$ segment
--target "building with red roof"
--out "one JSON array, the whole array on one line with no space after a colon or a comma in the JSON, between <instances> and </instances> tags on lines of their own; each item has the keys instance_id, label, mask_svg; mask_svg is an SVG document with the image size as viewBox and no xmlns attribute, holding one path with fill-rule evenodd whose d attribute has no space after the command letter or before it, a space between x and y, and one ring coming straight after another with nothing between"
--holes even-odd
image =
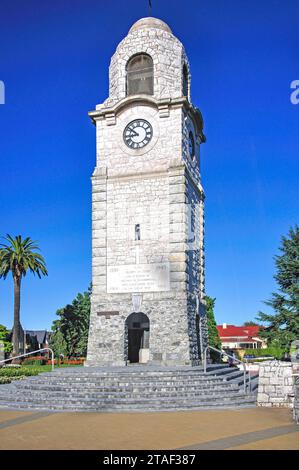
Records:
<instances>
[{"instance_id":1,"label":"building with red roof","mask_svg":"<svg viewBox=\"0 0 299 470\"><path fill-rule=\"evenodd\" d=\"M267 347L265 339L261 338L259 332L260 334L261 326L239 326L231 325L224 323L222 325L218 325L217 328L219 334L223 349L238 350L238 353L242 355L242 350L245 351L245 349L263 349Z\"/></svg>"}]
</instances>

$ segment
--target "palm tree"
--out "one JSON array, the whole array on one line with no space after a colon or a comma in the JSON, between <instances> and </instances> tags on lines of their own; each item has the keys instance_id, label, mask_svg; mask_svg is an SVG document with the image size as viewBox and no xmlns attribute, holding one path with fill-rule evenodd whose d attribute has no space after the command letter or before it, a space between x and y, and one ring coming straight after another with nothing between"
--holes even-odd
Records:
<instances>
[{"instance_id":1,"label":"palm tree","mask_svg":"<svg viewBox=\"0 0 299 470\"><path fill-rule=\"evenodd\" d=\"M46 267L45 261L42 255L38 253L39 249L38 245L28 237L24 239L19 235L14 238L8 234L4 239L9 243L0 243L0 277L6 279L7 276L11 271L14 283L14 313L13 336L13 357L19 354L20 333L20 301L21 281L28 271L41 278L41 275L48 275Z\"/></svg>"}]
</instances>

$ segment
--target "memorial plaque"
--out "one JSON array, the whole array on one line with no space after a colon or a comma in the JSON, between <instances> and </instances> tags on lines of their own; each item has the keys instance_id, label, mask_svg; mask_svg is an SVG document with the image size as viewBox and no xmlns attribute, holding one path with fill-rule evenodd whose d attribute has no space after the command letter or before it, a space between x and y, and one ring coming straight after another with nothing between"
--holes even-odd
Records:
<instances>
[{"instance_id":1,"label":"memorial plaque","mask_svg":"<svg viewBox=\"0 0 299 470\"><path fill-rule=\"evenodd\" d=\"M169 274L169 263L154 263L152 264L138 264L130 265L108 266L107 269L107 293L127 293L150 292L170 291Z\"/></svg>"}]
</instances>

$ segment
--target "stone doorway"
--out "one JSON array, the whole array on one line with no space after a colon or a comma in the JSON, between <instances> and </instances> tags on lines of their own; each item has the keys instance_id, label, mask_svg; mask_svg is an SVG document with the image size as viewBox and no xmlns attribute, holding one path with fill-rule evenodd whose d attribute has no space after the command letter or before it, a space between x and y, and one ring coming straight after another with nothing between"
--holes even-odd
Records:
<instances>
[{"instance_id":1,"label":"stone doorway","mask_svg":"<svg viewBox=\"0 0 299 470\"><path fill-rule=\"evenodd\" d=\"M144 363L148 362L149 356L149 339L150 325L149 318L143 313L139 312L137 313L132 313L126 320L127 346L127 359L129 363Z\"/></svg>"}]
</instances>

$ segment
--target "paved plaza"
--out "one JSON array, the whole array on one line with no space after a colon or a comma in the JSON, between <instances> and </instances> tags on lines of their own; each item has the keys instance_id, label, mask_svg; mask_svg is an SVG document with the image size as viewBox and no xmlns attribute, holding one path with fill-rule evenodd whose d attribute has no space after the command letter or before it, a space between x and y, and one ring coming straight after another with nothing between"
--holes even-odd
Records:
<instances>
[{"instance_id":1,"label":"paved plaza","mask_svg":"<svg viewBox=\"0 0 299 470\"><path fill-rule=\"evenodd\" d=\"M299 426L293 423L291 412L285 409L252 408L236 410L211 410L187 412L141 413L63 413L0 411L0 450L16 449L29 450L36 449L61 450L65 449L76 450L149 449L205 449L209 450L220 449L257 449L261 450L284 449L299 449Z\"/></svg>"}]
</instances>

